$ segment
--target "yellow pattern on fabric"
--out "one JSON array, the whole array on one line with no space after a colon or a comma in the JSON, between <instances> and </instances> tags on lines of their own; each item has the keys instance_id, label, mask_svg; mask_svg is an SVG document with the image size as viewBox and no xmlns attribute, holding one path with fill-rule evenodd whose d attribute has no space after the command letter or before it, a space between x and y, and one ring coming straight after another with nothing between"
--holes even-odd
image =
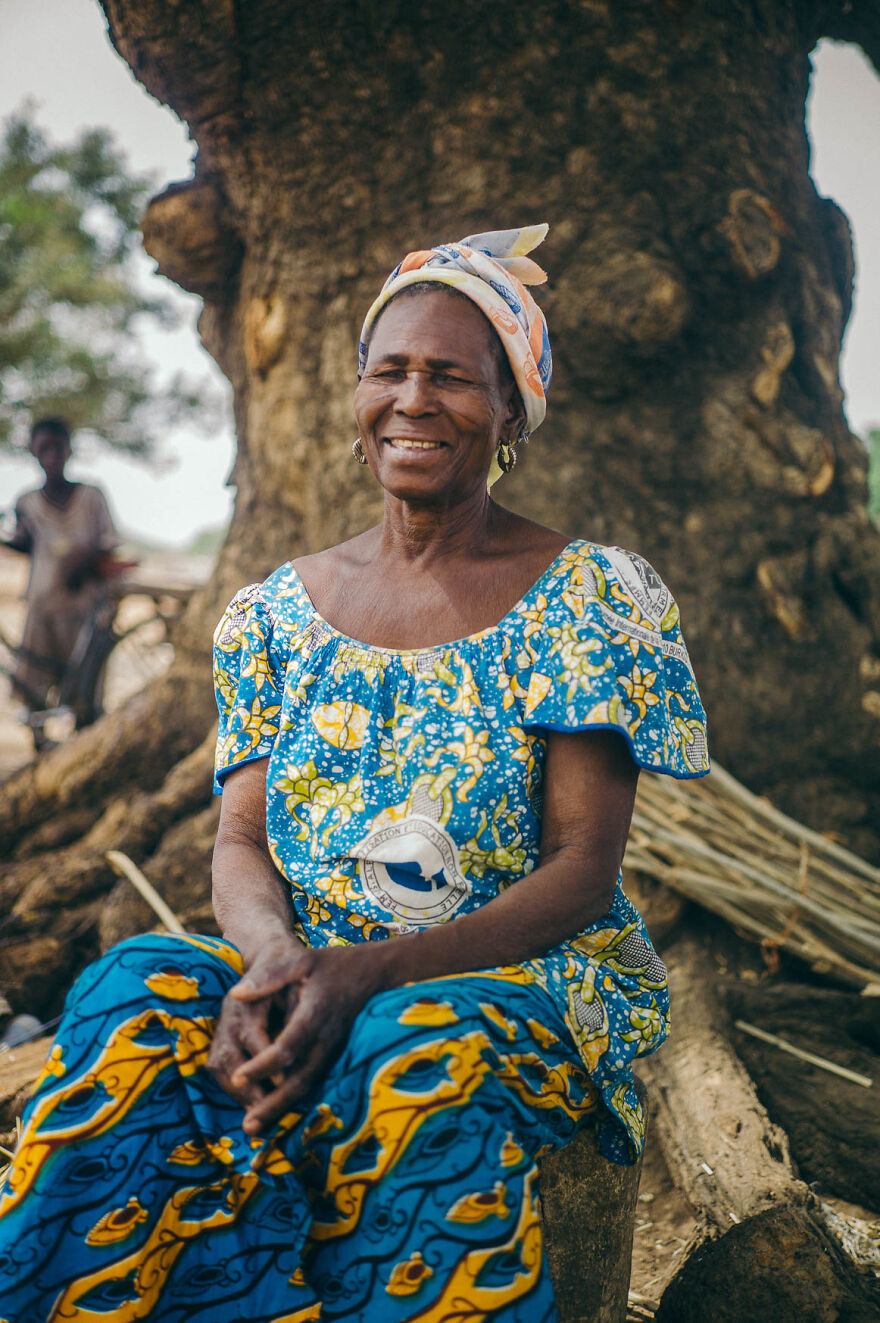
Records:
<instances>
[{"instance_id":1,"label":"yellow pattern on fabric","mask_svg":"<svg viewBox=\"0 0 880 1323\"><path fill-rule=\"evenodd\" d=\"M147 1240L128 1256L77 1280L61 1294L50 1316L49 1323L73 1318L78 1323L107 1323L106 1310L94 1311L78 1303L97 1286L112 1281L124 1280L133 1273L136 1298L116 1304L113 1313L114 1323L135 1323L148 1318L177 1259L188 1243L208 1230L226 1225L235 1221L259 1187L258 1176L232 1173L228 1179L208 1186L196 1185L175 1191L162 1210ZM187 1204L207 1191L221 1191L227 1189L224 1205L206 1217L202 1212L194 1221L186 1216Z\"/></svg>"},{"instance_id":2,"label":"yellow pattern on fabric","mask_svg":"<svg viewBox=\"0 0 880 1323\"><path fill-rule=\"evenodd\" d=\"M315 728L324 740L334 747L341 749L358 749L364 746L369 729L371 718L371 712L360 704L344 701L330 704L317 705L311 710L310 718Z\"/></svg>"},{"instance_id":3,"label":"yellow pattern on fabric","mask_svg":"<svg viewBox=\"0 0 880 1323\"><path fill-rule=\"evenodd\" d=\"M377 1070L371 1086L370 1111L362 1126L352 1138L332 1150L325 1189L328 1199L334 1202L339 1215L334 1223L313 1219L310 1233L313 1239L320 1240L347 1234L357 1225L367 1190L397 1164L427 1115L450 1106L464 1106L490 1068L481 1055L491 1046L488 1037L478 1030L457 1039L442 1039L433 1044L423 1044L400 1055ZM396 1089L395 1083L417 1063L445 1061L447 1079L422 1092ZM375 1139L379 1146L372 1166L350 1174L344 1173L347 1160L370 1139Z\"/></svg>"},{"instance_id":4,"label":"yellow pattern on fabric","mask_svg":"<svg viewBox=\"0 0 880 1323\"><path fill-rule=\"evenodd\" d=\"M491 1216L505 1218L510 1210L507 1203L508 1191L503 1182L497 1181L492 1191L481 1191L464 1196L455 1203L446 1214L446 1220L470 1224L478 1223Z\"/></svg>"},{"instance_id":5,"label":"yellow pattern on fabric","mask_svg":"<svg viewBox=\"0 0 880 1323\"><path fill-rule=\"evenodd\" d=\"M106 1245L118 1243L128 1237L136 1227L147 1219L148 1213L136 1197L132 1195L125 1207L115 1209L103 1215L91 1230L85 1235L85 1243L91 1245Z\"/></svg>"},{"instance_id":6,"label":"yellow pattern on fabric","mask_svg":"<svg viewBox=\"0 0 880 1323\"><path fill-rule=\"evenodd\" d=\"M523 838L519 825L522 810L508 810L508 796L504 795L493 807L491 823L487 818L485 810L481 810L476 835L462 846L460 854L462 867L466 874L482 879L488 870L493 870L525 873L529 871L526 851L522 848ZM488 829L495 845L491 849L482 847L479 843L480 839Z\"/></svg>"},{"instance_id":7,"label":"yellow pattern on fabric","mask_svg":"<svg viewBox=\"0 0 880 1323\"><path fill-rule=\"evenodd\" d=\"M518 1222L510 1238L496 1247L471 1250L465 1253L449 1275L440 1294L430 1306L409 1318L408 1323L480 1323L493 1313L523 1297L533 1288L541 1269L542 1255L542 1239L539 1198L536 1191L538 1170L535 1166L526 1178ZM518 1251L522 1267L511 1282L503 1286L479 1285L479 1278L492 1259L508 1255Z\"/></svg>"},{"instance_id":8,"label":"yellow pattern on fabric","mask_svg":"<svg viewBox=\"0 0 880 1323\"><path fill-rule=\"evenodd\" d=\"M321 776L313 760L309 760L300 768L288 762L285 769L285 775L276 781L273 788L283 792L288 813L298 827L297 840L310 840L312 856L317 854L319 845L327 846L334 831L348 822L354 813L363 811L363 783L360 774L356 774L347 782L336 782L325 776ZM300 808L306 809L302 816Z\"/></svg>"},{"instance_id":9,"label":"yellow pattern on fabric","mask_svg":"<svg viewBox=\"0 0 880 1323\"><path fill-rule=\"evenodd\" d=\"M509 1019L492 1003L480 1002L480 1008L484 1015L502 1031L512 1043L516 1038L518 1033L518 1028L515 1022Z\"/></svg>"},{"instance_id":10,"label":"yellow pattern on fabric","mask_svg":"<svg viewBox=\"0 0 880 1323\"><path fill-rule=\"evenodd\" d=\"M400 1297L415 1294L420 1289L424 1282L433 1277L433 1270L426 1264L420 1251L414 1251L408 1259L396 1264L392 1270L386 1290L389 1295Z\"/></svg>"},{"instance_id":11,"label":"yellow pattern on fabric","mask_svg":"<svg viewBox=\"0 0 880 1323\"><path fill-rule=\"evenodd\" d=\"M211 1045L212 1022L198 1018L180 1017L150 1007L124 1022L115 1032L87 1074L71 1080L60 1089L37 1100L20 1140L15 1163L4 1190L2 1208L5 1213L29 1191L52 1154L72 1140L80 1140L107 1132L128 1112L161 1071L173 1065L184 1075L190 1075L204 1065ZM86 1121L52 1129L48 1123L53 1111L85 1090L97 1094L100 1089L107 1098ZM169 1042L154 1046L133 1041L147 1026L157 1020L178 1040L176 1050Z\"/></svg>"},{"instance_id":12,"label":"yellow pattern on fabric","mask_svg":"<svg viewBox=\"0 0 880 1323\"><path fill-rule=\"evenodd\" d=\"M505 1141L500 1151L500 1160L502 1165L506 1168L518 1165L525 1158L525 1152L513 1137L512 1132L508 1131L506 1137Z\"/></svg>"},{"instance_id":13,"label":"yellow pattern on fabric","mask_svg":"<svg viewBox=\"0 0 880 1323\"><path fill-rule=\"evenodd\" d=\"M527 1018L526 1024L530 1032L540 1046L545 1049L559 1042L558 1036L545 1026L541 1024L533 1018Z\"/></svg>"},{"instance_id":14,"label":"yellow pattern on fabric","mask_svg":"<svg viewBox=\"0 0 880 1323\"><path fill-rule=\"evenodd\" d=\"M407 1025L429 1026L442 1026L454 1024L459 1022L459 1017L448 1002L438 1002L428 999L420 999L411 1003L398 1018L399 1023Z\"/></svg>"},{"instance_id":15,"label":"yellow pattern on fabric","mask_svg":"<svg viewBox=\"0 0 880 1323\"><path fill-rule=\"evenodd\" d=\"M178 972L161 970L146 977L144 981L148 989L167 999L182 1001L190 1000L197 996L199 991L199 984L197 978L185 976Z\"/></svg>"}]
</instances>

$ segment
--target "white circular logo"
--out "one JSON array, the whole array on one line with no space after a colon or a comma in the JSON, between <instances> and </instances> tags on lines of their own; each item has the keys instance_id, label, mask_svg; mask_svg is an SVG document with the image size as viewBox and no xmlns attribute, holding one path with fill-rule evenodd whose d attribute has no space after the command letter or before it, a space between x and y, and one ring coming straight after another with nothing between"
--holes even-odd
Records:
<instances>
[{"instance_id":1,"label":"white circular logo","mask_svg":"<svg viewBox=\"0 0 880 1323\"><path fill-rule=\"evenodd\" d=\"M359 861L359 873L369 895L398 921L419 926L425 926L441 922L453 914L471 892L470 884L461 872L458 849L451 835L437 823L426 817L411 816L401 821L373 831L351 851Z\"/></svg>"},{"instance_id":2,"label":"white circular logo","mask_svg":"<svg viewBox=\"0 0 880 1323\"><path fill-rule=\"evenodd\" d=\"M618 576L645 615L657 623L661 620L669 604L669 590L652 566L640 556L618 547L605 548L606 554Z\"/></svg>"}]
</instances>

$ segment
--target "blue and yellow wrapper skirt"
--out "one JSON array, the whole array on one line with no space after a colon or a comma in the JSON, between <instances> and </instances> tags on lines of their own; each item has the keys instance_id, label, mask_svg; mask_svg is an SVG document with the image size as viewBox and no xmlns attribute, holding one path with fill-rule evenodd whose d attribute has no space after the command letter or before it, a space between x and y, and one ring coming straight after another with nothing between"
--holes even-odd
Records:
<instances>
[{"instance_id":1,"label":"blue and yellow wrapper skirt","mask_svg":"<svg viewBox=\"0 0 880 1323\"><path fill-rule=\"evenodd\" d=\"M602 1108L552 997L513 967L409 985L374 997L357 1018L345 1049L310 1096L262 1138L242 1131L243 1109L216 1084L205 1065L222 1000L242 971L236 949L210 937L148 935L122 943L85 971L73 988L49 1060L25 1113L22 1139L0 1200L0 1320L14 1323L306 1323L405 1323L490 1319L499 1323L549 1323L557 1317L541 1236L537 1158L566 1142Z\"/></svg>"}]
</instances>

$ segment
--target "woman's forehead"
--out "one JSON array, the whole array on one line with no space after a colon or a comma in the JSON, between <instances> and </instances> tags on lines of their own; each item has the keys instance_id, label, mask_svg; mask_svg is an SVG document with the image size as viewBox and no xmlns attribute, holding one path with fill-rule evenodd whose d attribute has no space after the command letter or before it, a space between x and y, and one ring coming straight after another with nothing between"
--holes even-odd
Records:
<instances>
[{"instance_id":1,"label":"woman's forehead","mask_svg":"<svg viewBox=\"0 0 880 1323\"><path fill-rule=\"evenodd\" d=\"M493 340L495 333L487 319L477 306L468 299L456 296L443 289L395 298L383 311L370 338L368 359L418 356L448 362L495 358Z\"/></svg>"}]
</instances>

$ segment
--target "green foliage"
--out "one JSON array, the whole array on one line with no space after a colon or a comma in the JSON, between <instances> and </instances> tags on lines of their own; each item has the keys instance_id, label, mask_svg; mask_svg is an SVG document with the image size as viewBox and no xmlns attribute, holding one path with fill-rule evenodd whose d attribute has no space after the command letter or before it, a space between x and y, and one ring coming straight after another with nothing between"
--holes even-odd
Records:
<instances>
[{"instance_id":1,"label":"green foliage","mask_svg":"<svg viewBox=\"0 0 880 1323\"><path fill-rule=\"evenodd\" d=\"M140 362L136 336L138 318L150 318L170 327L177 319L169 300L147 298L138 287L131 258L139 243L138 221L151 190L149 178L131 176L108 130L86 130L70 147L52 145L34 123L30 106L6 120L0 139L0 449L24 445L32 418L42 415L61 415L74 427L85 427L111 445L148 457L162 431L174 423L194 418L203 401L179 379L160 392L153 387L150 370Z\"/></svg>"},{"instance_id":2,"label":"green foliage","mask_svg":"<svg viewBox=\"0 0 880 1323\"><path fill-rule=\"evenodd\" d=\"M228 527L224 525L203 529L193 537L185 549L185 553L189 555L216 556L219 552L225 541L228 531Z\"/></svg>"},{"instance_id":3,"label":"green foliage","mask_svg":"<svg viewBox=\"0 0 880 1323\"><path fill-rule=\"evenodd\" d=\"M869 456L869 511L875 521L880 525L880 429L875 429L869 432L866 440Z\"/></svg>"}]
</instances>

